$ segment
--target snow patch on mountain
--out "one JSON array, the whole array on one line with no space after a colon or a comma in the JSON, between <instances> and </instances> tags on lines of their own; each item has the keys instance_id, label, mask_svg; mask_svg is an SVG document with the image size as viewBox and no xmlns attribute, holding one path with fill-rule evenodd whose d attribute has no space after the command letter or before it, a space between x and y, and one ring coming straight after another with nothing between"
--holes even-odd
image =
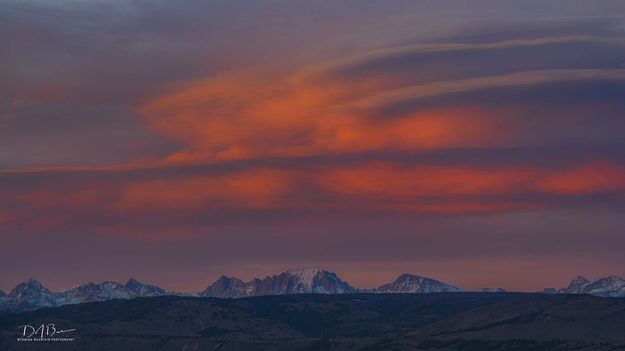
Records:
<instances>
[{"instance_id":1,"label":"snow patch on mountain","mask_svg":"<svg viewBox=\"0 0 625 351\"><path fill-rule=\"evenodd\" d=\"M315 279L318 279L319 274L323 274L321 270L313 268L301 268L303 269L289 270L285 273L289 275L297 284L299 290L306 291L312 291L314 287Z\"/></svg>"}]
</instances>

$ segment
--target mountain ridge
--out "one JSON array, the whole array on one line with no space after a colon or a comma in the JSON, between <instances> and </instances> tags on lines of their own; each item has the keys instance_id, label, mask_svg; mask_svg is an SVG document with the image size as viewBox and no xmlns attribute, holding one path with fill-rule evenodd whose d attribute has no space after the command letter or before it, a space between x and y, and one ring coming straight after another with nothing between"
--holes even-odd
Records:
<instances>
[{"instance_id":1,"label":"mountain ridge","mask_svg":"<svg viewBox=\"0 0 625 351\"><path fill-rule=\"evenodd\" d=\"M222 276L203 291L198 294L202 297L242 297L272 295L280 295L304 293L332 294L351 293L360 291L339 278L336 273L314 268L305 268L303 269L288 270L276 275L268 276L263 279L256 278L246 282L234 277Z\"/></svg>"},{"instance_id":2,"label":"mountain ridge","mask_svg":"<svg viewBox=\"0 0 625 351\"><path fill-rule=\"evenodd\" d=\"M372 290L371 292L386 293L424 293L447 292L459 292L464 290L431 278L405 273L398 277L395 281L382 285L377 288Z\"/></svg>"},{"instance_id":3,"label":"mountain ridge","mask_svg":"<svg viewBox=\"0 0 625 351\"><path fill-rule=\"evenodd\" d=\"M393 281L372 289L359 289L342 280L336 273L316 268L302 268L289 270L260 279L256 277L246 282L238 278L223 275L200 292L196 293L167 291L155 285L146 284L130 277L125 284L112 281L104 281L98 284L91 282L62 291L54 292L44 287L42 283L32 278L20 283L8 293L0 293L0 312L21 312L40 308L109 300L114 299L131 299L139 297L172 296L190 296L220 298L238 298L273 295L314 294L327 294L325 295L358 293L391 294L419 294L453 292L466 292L467 290L427 277L406 273L402 274ZM580 276L575 277L564 289L545 288L542 294L584 294L605 297L625 297L625 279L614 275L599 278L593 281ZM503 288L483 288L475 291L485 293L507 293Z\"/></svg>"},{"instance_id":4,"label":"mountain ridge","mask_svg":"<svg viewBox=\"0 0 625 351\"><path fill-rule=\"evenodd\" d=\"M557 293L572 294L586 294L605 297L625 297L625 279L614 275L603 277L591 281L581 276L576 277L571 281L567 287L556 290Z\"/></svg>"}]
</instances>

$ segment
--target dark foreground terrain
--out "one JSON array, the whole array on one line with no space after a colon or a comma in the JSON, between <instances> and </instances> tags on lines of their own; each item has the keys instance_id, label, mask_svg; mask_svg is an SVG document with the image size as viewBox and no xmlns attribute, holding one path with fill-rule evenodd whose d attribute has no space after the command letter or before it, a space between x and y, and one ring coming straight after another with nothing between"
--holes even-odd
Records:
<instances>
[{"instance_id":1,"label":"dark foreground terrain","mask_svg":"<svg viewBox=\"0 0 625 351\"><path fill-rule=\"evenodd\" d=\"M509 294L475 293L441 293L437 294L380 294L271 296L236 299L195 298L170 296L109 301L42 309L25 313L0 315L0 350L222 350L544 350L625 350L625 299L604 298L582 295ZM59 336L76 338L73 342L47 341L18 342L18 326L25 324L36 326L53 322L57 329L77 329Z\"/></svg>"}]
</instances>

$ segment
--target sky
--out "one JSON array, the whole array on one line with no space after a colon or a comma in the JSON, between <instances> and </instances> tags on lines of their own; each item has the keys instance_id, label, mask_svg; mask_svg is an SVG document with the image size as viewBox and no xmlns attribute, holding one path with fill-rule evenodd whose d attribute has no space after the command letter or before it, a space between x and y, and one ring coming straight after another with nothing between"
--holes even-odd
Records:
<instances>
[{"instance_id":1,"label":"sky","mask_svg":"<svg viewBox=\"0 0 625 351\"><path fill-rule=\"evenodd\" d=\"M138 279L173 290L200 291L222 274L250 279L301 267L318 267L332 271L359 288L376 287L406 272L430 277L468 289L498 287L526 292L564 286L573 276L625 275L625 2L618 0L438 1L388 0L162 0L7 0L0 2L0 244L0 289L6 291L31 276L58 290L93 281Z\"/></svg>"}]
</instances>

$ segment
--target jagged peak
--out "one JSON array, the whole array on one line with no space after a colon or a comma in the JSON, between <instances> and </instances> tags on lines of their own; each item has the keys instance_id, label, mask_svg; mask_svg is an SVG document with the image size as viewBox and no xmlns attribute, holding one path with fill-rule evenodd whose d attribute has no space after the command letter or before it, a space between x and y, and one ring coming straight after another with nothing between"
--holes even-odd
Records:
<instances>
[{"instance_id":1,"label":"jagged peak","mask_svg":"<svg viewBox=\"0 0 625 351\"><path fill-rule=\"evenodd\" d=\"M325 272L324 270L318 268L310 267L302 267L304 268L288 269L286 272L286 273L295 274L310 273Z\"/></svg>"},{"instance_id":2,"label":"jagged peak","mask_svg":"<svg viewBox=\"0 0 625 351\"><path fill-rule=\"evenodd\" d=\"M21 295L25 292L30 291L35 291L47 293L50 293L50 291L42 285L42 283L35 279L31 278L22 282L12 289L9 295L13 297Z\"/></svg>"},{"instance_id":3,"label":"jagged peak","mask_svg":"<svg viewBox=\"0 0 625 351\"><path fill-rule=\"evenodd\" d=\"M299 278L301 280L306 281L310 281L314 279L316 277L321 274L334 274L317 268L298 268L300 269L287 270L285 273L292 276Z\"/></svg>"},{"instance_id":4,"label":"jagged peak","mask_svg":"<svg viewBox=\"0 0 625 351\"><path fill-rule=\"evenodd\" d=\"M415 279L432 279L423 276L407 273L403 273L405 274L401 274L396 280Z\"/></svg>"},{"instance_id":5,"label":"jagged peak","mask_svg":"<svg viewBox=\"0 0 625 351\"><path fill-rule=\"evenodd\" d=\"M625 281L625 279L624 279L620 277L615 275L610 275L612 276L608 276L597 279L597 281Z\"/></svg>"},{"instance_id":6,"label":"jagged peak","mask_svg":"<svg viewBox=\"0 0 625 351\"><path fill-rule=\"evenodd\" d=\"M208 291L213 288L220 285L228 285L232 283L233 282L237 283L246 284L240 279L235 277L224 275L222 274L221 276L211 283L205 288L204 292Z\"/></svg>"},{"instance_id":7,"label":"jagged peak","mask_svg":"<svg viewBox=\"0 0 625 351\"><path fill-rule=\"evenodd\" d=\"M295 278L299 281L305 285L311 284L317 279L322 279L325 277L342 281L336 274L336 273L321 269L317 268L302 268L296 269L288 270L280 275L285 274Z\"/></svg>"},{"instance_id":8,"label":"jagged peak","mask_svg":"<svg viewBox=\"0 0 625 351\"><path fill-rule=\"evenodd\" d=\"M152 285L145 283L139 281L133 278L130 278L123 287L131 294L140 294L149 293L164 294L165 290L156 285Z\"/></svg>"},{"instance_id":9,"label":"jagged peak","mask_svg":"<svg viewBox=\"0 0 625 351\"><path fill-rule=\"evenodd\" d=\"M106 280L108 281L104 281L96 285L99 287L106 287L115 289L122 288L125 286L120 283L115 281L110 281Z\"/></svg>"},{"instance_id":10,"label":"jagged peak","mask_svg":"<svg viewBox=\"0 0 625 351\"><path fill-rule=\"evenodd\" d=\"M217 281L230 280L242 280L233 276L229 276L225 275L222 274L217 280Z\"/></svg>"},{"instance_id":11,"label":"jagged peak","mask_svg":"<svg viewBox=\"0 0 625 351\"><path fill-rule=\"evenodd\" d=\"M380 286L374 290L382 292L441 292L446 291L450 292L463 291L463 290L452 285L427 277L406 273L399 276L398 278L391 282Z\"/></svg>"},{"instance_id":12,"label":"jagged peak","mask_svg":"<svg viewBox=\"0 0 625 351\"><path fill-rule=\"evenodd\" d=\"M113 287L117 288L125 286L115 281L105 281L98 283L92 282L94 281L89 281L88 283L81 285L78 286L72 289L79 289L90 288L88 289L107 287Z\"/></svg>"},{"instance_id":13,"label":"jagged peak","mask_svg":"<svg viewBox=\"0 0 625 351\"><path fill-rule=\"evenodd\" d=\"M581 287L586 284L590 283L590 281L584 277L580 275L578 275L573 279L571 280L566 289L567 290L577 289Z\"/></svg>"},{"instance_id":14,"label":"jagged peak","mask_svg":"<svg viewBox=\"0 0 625 351\"><path fill-rule=\"evenodd\" d=\"M399 278L425 278L425 277L420 275L409 273L404 273L400 275Z\"/></svg>"},{"instance_id":15,"label":"jagged peak","mask_svg":"<svg viewBox=\"0 0 625 351\"><path fill-rule=\"evenodd\" d=\"M578 275L570 281L572 282L570 283L588 283L591 281L586 278L580 275Z\"/></svg>"},{"instance_id":16,"label":"jagged peak","mask_svg":"<svg viewBox=\"0 0 625 351\"><path fill-rule=\"evenodd\" d=\"M132 285L146 285L136 279L131 277L131 278L127 279L129 280L123 285L127 286Z\"/></svg>"},{"instance_id":17,"label":"jagged peak","mask_svg":"<svg viewBox=\"0 0 625 351\"><path fill-rule=\"evenodd\" d=\"M137 286L146 287L155 287L157 286L146 283L140 281L134 278L129 278L127 282L123 285L128 288L129 287Z\"/></svg>"},{"instance_id":18,"label":"jagged peak","mask_svg":"<svg viewBox=\"0 0 625 351\"><path fill-rule=\"evenodd\" d=\"M239 282L244 283L243 280L240 279L232 276L222 275L217 279L213 283L209 284L209 287L219 284L235 282Z\"/></svg>"},{"instance_id":19,"label":"jagged peak","mask_svg":"<svg viewBox=\"0 0 625 351\"><path fill-rule=\"evenodd\" d=\"M598 285L625 285L625 279L615 275L614 275L603 277L588 283L584 285L590 288L595 287Z\"/></svg>"},{"instance_id":20,"label":"jagged peak","mask_svg":"<svg viewBox=\"0 0 625 351\"><path fill-rule=\"evenodd\" d=\"M40 281L36 280L36 279L31 278L29 279L24 281L17 285L13 290L19 289L30 288L39 289L43 289L47 290Z\"/></svg>"},{"instance_id":21,"label":"jagged peak","mask_svg":"<svg viewBox=\"0 0 625 351\"><path fill-rule=\"evenodd\" d=\"M35 286L39 286L39 287L43 286L41 282L33 278L30 278L20 284L21 285Z\"/></svg>"}]
</instances>

